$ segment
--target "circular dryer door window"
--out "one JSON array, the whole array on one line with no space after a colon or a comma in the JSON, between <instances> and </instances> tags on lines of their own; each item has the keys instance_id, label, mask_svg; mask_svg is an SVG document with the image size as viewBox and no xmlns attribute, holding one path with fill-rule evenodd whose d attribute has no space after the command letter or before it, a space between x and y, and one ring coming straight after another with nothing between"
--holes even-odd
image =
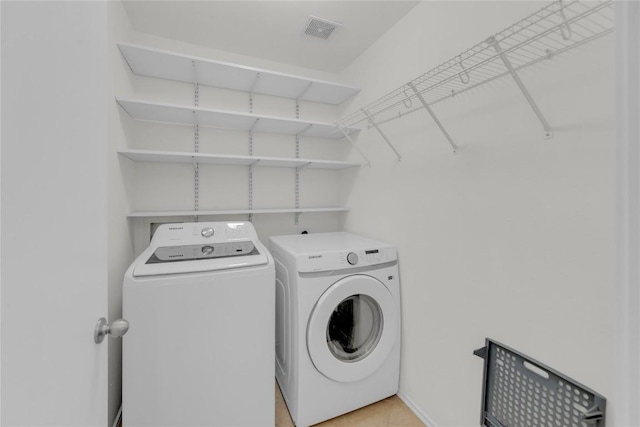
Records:
<instances>
[{"instance_id":1,"label":"circular dryer door window","mask_svg":"<svg viewBox=\"0 0 640 427\"><path fill-rule=\"evenodd\" d=\"M357 361L366 357L377 347L383 328L383 316L379 304L370 296L362 294L357 294L348 297L340 302L334 309L329 319L326 330L326 338L329 349L336 358L342 361Z\"/></svg>"},{"instance_id":2,"label":"circular dryer door window","mask_svg":"<svg viewBox=\"0 0 640 427\"><path fill-rule=\"evenodd\" d=\"M333 380L343 382L352 382L368 377L382 365L397 341L399 326L397 303L383 283L370 276L362 275L354 275L341 279L326 290L317 302L310 317L307 333L308 350L314 366L324 375Z\"/></svg>"}]
</instances>

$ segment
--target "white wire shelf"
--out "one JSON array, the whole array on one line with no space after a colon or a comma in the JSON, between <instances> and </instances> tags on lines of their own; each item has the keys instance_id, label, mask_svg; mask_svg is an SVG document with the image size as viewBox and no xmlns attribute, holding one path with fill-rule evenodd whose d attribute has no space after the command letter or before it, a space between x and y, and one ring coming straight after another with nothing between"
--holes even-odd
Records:
<instances>
[{"instance_id":1,"label":"white wire shelf","mask_svg":"<svg viewBox=\"0 0 640 427\"><path fill-rule=\"evenodd\" d=\"M240 215L269 214L280 214L293 213L297 214L310 213L320 213L345 212L349 209L345 207L325 207L321 208L293 208L271 209L242 209L220 210L196 210L156 211L138 211L129 213L127 217L132 218L159 217L190 216L201 216Z\"/></svg>"},{"instance_id":2,"label":"white wire shelf","mask_svg":"<svg viewBox=\"0 0 640 427\"><path fill-rule=\"evenodd\" d=\"M118 43L119 49L132 70L135 74L186 82L210 86L296 99L300 101L305 101L339 105L360 91L356 88L338 83L306 78L223 62L127 43Z\"/></svg>"},{"instance_id":3,"label":"white wire shelf","mask_svg":"<svg viewBox=\"0 0 640 427\"><path fill-rule=\"evenodd\" d=\"M127 149L118 151L119 154L137 162L168 163L181 163L192 164L196 162L200 164L227 166L241 166L264 167L289 168L330 169L335 170L361 166L357 163L341 161L334 161L311 159L232 155L215 154L188 152L181 152L150 150L143 150Z\"/></svg>"},{"instance_id":4,"label":"white wire shelf","mask_svg":"<svg viewBox=\"0 0 640 427\"><path fill-rule=\"evenodd\" d=\"M130 99L115 98L119 105L133 118L139 120L188 125L192 126L196 124L201 126L259 132L288 134L333 139L340 139L345 136L335 124L317 122L263 115L182 105L150 102ZM350 135L360 129L348 127L342 130Z\"/></svg>"},{"instance_id":5,"label":"white wire shelf","mask_svg":"<svg viewBox=\"0 0 640 427\"><path fill-rule=\"evenodd\" d=\"M430 106L502 77L512 75L535 110L535 104L518 80L517 71L609 34L613 31L614 21L613 2L609 0L596 2L573 1L569 2L556 1L491 37L387 94L342 118L338 123L346 128L367 121L369 127L375 127L381 132L378 125L426 108L455 149L455 145L431 111ZM541 113L535 112L549 133Z\"/></svg>"}]
</instances>

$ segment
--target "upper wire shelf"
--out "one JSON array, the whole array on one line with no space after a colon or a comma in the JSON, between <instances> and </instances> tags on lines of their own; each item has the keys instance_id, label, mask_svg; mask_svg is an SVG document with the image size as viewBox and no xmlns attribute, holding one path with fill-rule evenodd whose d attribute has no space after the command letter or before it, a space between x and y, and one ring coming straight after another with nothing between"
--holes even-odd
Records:
<instances>
[{"instance_id":1,"label":"upper wire shelf","mask_svg":"<svg viewBox=\"0 0 640 427\"><path fill-rule=\"evenodd\" d=\"M339 120L339 125L345 127L367 121L369 127L379 125L438 103L489 82L550 58L613 32L614 20L613 4L612 0L593 2L570 1L565 3L561 0L552 3L473 47L423 74L422 75Z\"/></svg>"}]
</instances>

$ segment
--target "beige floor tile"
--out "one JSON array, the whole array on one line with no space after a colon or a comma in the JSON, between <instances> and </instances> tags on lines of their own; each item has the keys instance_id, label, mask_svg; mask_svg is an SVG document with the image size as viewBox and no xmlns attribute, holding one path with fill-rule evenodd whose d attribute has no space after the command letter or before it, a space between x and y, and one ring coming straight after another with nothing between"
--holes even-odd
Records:
<instances>
[{"instance_id":1,"label":"beige floor tile","mask_svg":"<svg viewBox=\"0 0 640 427\"><path fill-rule=\"evenodd\" d=\"M424 423L404 404L401 399L394 395L391 405L390 403L389 420L389 427L424 427Z\"/></svg>"},{"instance_id":2,"label":"beige floor tile","mask_svg":"<svg viewBox=\"0 0 640 427\"><path fill-rule=\"evenodd\" d=\"M285 401L276 382L275 388L276 402L275 414L276 412L276 418L275 423L276 427L294 427L294 424L291 418L289 413Z\"/></svg>"},{"instance_id":3,"label":"beige floor tile","mask_svg":"<svg viewBox=\"0 0 640 427\"><path fill-rule=\"evenodd\" d=\"M329 426L342 427L388 427L389 413L389 405L387 401L388 399L375 403L335 418L329 421L329 422L333 423ZM317 427L330 427L325 425L325 422L317 425Z\"/></svg>"},{"instance_id":4,"label":"beige floor tile","mask_svg":"<svg viewBox=\"0 0 640 427\"><path fill-rule=\"evenodd\" d=\"M313 427L426 427L409 408L395 395L386 399L316 425ZM275 412L276 416L275 427L295 427L287 408L286 404L278 386L276 382L275 389ZM121 422L118 427L123 427Z\"/></svg>"},{"instance_id":5,"label":"beige floor tile","mask_svg":"<svg viewBox=\"0 0 640 427\"><path fill-rule=\"evenodd\" d=\"M425 426L415 414L396 396L392 396L379 402L372 404L349 413L318 424L313 427L423 427ZM276 383L276 427L294 427L294 426L279 388Z\"/></svg>"}]
</instances>

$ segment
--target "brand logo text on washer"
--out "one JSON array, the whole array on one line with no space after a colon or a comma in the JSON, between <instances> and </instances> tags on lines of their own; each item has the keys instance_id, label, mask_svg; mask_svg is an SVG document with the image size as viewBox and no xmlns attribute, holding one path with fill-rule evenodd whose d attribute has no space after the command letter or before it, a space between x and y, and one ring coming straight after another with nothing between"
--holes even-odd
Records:
<instances>
[{"instance_id":1,"label":"brand logo text on washer","mask_svg":"<svg viewBox=\"0 0 640 427\"><path fill-rule=\"evenodd\" d=\"M324 256L322 255L311 255L307 258L312 259L322 258Z\"/></svg>"}]
</instances>

